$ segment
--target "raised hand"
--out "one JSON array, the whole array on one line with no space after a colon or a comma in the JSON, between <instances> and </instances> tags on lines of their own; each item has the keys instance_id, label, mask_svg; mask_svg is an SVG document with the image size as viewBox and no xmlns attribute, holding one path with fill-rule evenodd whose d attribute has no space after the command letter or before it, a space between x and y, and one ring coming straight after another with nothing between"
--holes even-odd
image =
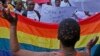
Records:
<instances>
[{"instance_id":1,"label":"raised hand","mask_svg":"<svg viewBox=\"0 0 100 56\"><path fill-rule=\"evenodd\" d=\"M87 16L91 16L89 12L90 11L84 11L84 12Z\"/></svg>"},{"instance_id":2,"label":"raised hand","mask_svg":"<svg viewBox=\"0 0 100 56\"><path fill-rule=\"evenodd\" d=\"M2 10L2 12L4 19L6 19L10 24L10 41L11 51L15 52L19 50L19 48L20 50L18 41L17 36L17 29L16 25L17 27L18 16L15 12L15 15L10 13L10 10ZM14 16L13 17L13 15L14 15Z\"/></svg>"},{"instance_id":3,"label":"raised hand","mask_svg":"<svg viewBox=\"0 0 100 56\"><path fill-rule=\"evenodd\" d=\"M7 11L3 9L2 12L3 17L12 25L17 25L18 17L18 16L15 12L15 17L12 16L9 9L8 11L7 9Z\"/></svg>"},{"instance_id":4,"label":"raised hand","mask_svg":"<svg viewBox=\"0 0 100 56\"><path fill-rule=\"evenodd\" d=\"M95 36L97 37L95 39L91 39L88 43L87 45L87 49L89 49L90 50L97 42L99 38L99 36Z\"/></svg>"}]
</instances>

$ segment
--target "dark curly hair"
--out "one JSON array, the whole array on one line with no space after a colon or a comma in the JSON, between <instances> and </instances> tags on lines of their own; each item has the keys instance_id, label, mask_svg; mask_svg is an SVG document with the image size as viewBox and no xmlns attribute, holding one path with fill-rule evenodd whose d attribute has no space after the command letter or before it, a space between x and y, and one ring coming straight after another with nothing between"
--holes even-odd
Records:
<instances>
[{"instance_id":1,"label":"dark curly hair","mask_svg":"<svg viewBox=\"0 0 100 56\"><path fill-rule=\"evenodd\" d=\"M74 46L76 42L80 39L80 27L78 23L78 21L77 23L74 19L70 18L69 18L62 20L59 25L58 34L58 38L63 45L64 46L68 47L73 46Z\"/></svg>"},{"instance_id":2,"label":"dark curly hair","mask_svg":"<svg viewBox=\"0 0 100 56\"><path fill-rule=\"evenodd\" d=\"M4 5L6 1L7 0L0 0Z\"/></svg>"}]
</instances>

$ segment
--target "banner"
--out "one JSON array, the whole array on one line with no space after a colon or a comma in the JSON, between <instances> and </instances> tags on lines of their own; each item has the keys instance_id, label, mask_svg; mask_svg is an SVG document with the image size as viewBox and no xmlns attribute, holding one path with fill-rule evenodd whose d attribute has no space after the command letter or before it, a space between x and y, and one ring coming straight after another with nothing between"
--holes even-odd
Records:
<instances>
[{"instance_id":1,"label":"banner","mask_svg":"<svg viewBox=\"0 0 100 56\"><path fill-rule=\"evenodd\" d=\"M48 24L40 22L37 22L32 20L19 15L19 18L17 28L17 34L19 35L17 35L19 43L20 43L20 47L23 49L26 49L27 50L40 52L41 51L45 51L50 52L48 51L58 50L59 48L59 44L60 46L59 40L57 38L58 25L56 24ZM83 21L79 22L81 30L81 34L80 32L81 36L80 39L77 43L75 47L76 48L80 50L85 48L87 43L88 43L88 41L96 36L99 36L100 37L100 18L100 14L98 14L92 17L89 17L89 18ZM6 20L2 18L0 18L0 50L3 50L3 55L7 56L5 55L9 54L4 51L9 51L10 49L9 40L10 32L9 32L10 30L10 26L8 22ZM94 56L95 53L99 55L97 56L100 56L99 51L100 53L100 38L99 39L96 45L92 48L91 52L91 56ZM2 55L2 52L0 52L0 56Z\"/></svg>"},{"instance_id":2,"label":"banner","mask_svg":"<svg viewBox=\"0 0 100 56\"><path fill-rule=\"evenodd\" d=\"M79 10L83 11L87 11L95 13L96 12L100 12L100 0L88 0L84 2L74 2L74 4L78 9Z\"/></svg>"},{"instance_id":3,"label":"banner","mask_svg":"<svg viewBox=\"0 0 100 56\"><path fill-rule=\"evenodd\" d=\"M91 0L72 0L70 1L77 2L86 2Z\"/></svg>"},{"instance_id":4,"label":"banner","mask_svg":"<svg viewBox=\"0 0 100 56\"><path fill-rule=\"evenodd\" d=\"M56 7L48 5L43 5L41 12L41 17L40 21L42 22L53 23L58 23L62 20L66 18L71 17L74 12L76 8L74 7Z\"/></svg>"},{"instance_id":5,"label":"banner","mask_svg":"<svg viewBox=\"0 0 100 56\"><path fill-rule=\"evenodd\" d=\"M50 2L50 0L32 0L36 3L45 3Z\"/></svg>"},{"instance_id":6,"label":"banner","mask_svg":"<svg viewBox=\"0 0 100 56\"><path fill-rule=\"evenodd\" d=\"M100 12L100 0L91 0L91 1L84 3L84 10L86 10L92 12Z\"/></svg>"}]
</instances>

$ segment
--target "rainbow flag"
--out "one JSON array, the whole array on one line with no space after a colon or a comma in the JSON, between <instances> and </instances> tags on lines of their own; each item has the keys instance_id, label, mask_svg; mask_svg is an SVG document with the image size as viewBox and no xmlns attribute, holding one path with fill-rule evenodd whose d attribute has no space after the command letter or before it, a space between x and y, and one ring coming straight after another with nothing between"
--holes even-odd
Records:
<instances>
[{"instance_id":1,"label":"rainbow flag","mask_svg":"<svg viewBox=\"0 0 100 56\"><path fill-rule=\"evenodd\" d=\"M46 51L50 52L48 51L58 50L59 48L59 40L57 39L57 35L58 25L56 24L50 24L38 22L32 20L19 15L19 19L17 28L18 40L20 44L20 47L23 49L34 51L40 52L41 51ZM100 36L100 14L97 14L97 15L90 17L86 20L79 22L81 29L81 35L80 39L77 43L75 47L76 48L80 50L85 48L85 47L89 40L95 37L96 36ZM9 41L9 34L10 36L9 29L9 24L5 19L1 18L0 19L0 50L3 51L8 51L10 50ZM95 46L93 47L91 52L92 56L96 55L94 54L100 52L100 38L99 40Z\"/></svg>"}]
</instances>

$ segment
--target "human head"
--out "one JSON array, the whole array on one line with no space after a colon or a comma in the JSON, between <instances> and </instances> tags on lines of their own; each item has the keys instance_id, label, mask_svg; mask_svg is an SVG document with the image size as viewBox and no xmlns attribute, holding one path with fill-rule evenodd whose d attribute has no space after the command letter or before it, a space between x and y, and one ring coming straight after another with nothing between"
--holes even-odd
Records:
<instances>
[{"instance_id":1,"label":"human head","mask_svg":"<svg viewBox=\"0 0 100 56\"><path fill-rule=\"evenodd\" d=\"M7 0L0 0L4 5L6 1Z\"/></svg>"},{"instance_id":2,"label":"human head","mask_svg":"<svg viewBox=\"0 0 100 56\"><path fill-rule=\"evenodd\" d=\"M27 9L30 11L34 10L35 3L32 1L27 1Z\"/></svg>"},{"instance_id":3,"label":"human head","mask_svg":"<svg viewBox=\"0 0 100 56\"><path fill-rule=\"evenodd\" d=\"M7 4L11 4L12 0L6 0L6 2Z\"/></svg>"},{"instance_id":4,"label":"human head","mask_svg":"<svg viewBox=\"0 0 100 56\"><path fill-rule=\"evenodd\" d=\"M41 5L45 3L38 3L39 6L43 6Z\"/></svg>"},{"instance_id":5,"label":"human head","mask_svg":"<svg viewBox=\"0 0 100 56\"><path fill-rule=\"evenodd\" d=\"M58 38L60 41L62 45L62 46L67 47L74 47L76 42L80 39L80 27L78 23L73 19L72 18L68 18L63 20L62 20L60 24L59 25L58 34Z\"/></svg>"},{"instance_id":6,"label":"human head","mask_svg":"<svg viewBox=\"0 0 100 56\"><path fill-rule=\"evenodd\" d=\"M61 1L62 0L55 0L55 5L56 7L60 7Z\"/></svg>"},{"instance_id":7,"label":"human head","mask_svg":"<svg viewBox=\"0 0 100 56\"><path fill-rule=\"evenodd\" d=\"M23 5L22 1L17 1L16 3L16 7L15 8L19 11L21 11L23 7Z\"/></svg>"}]
</instances>

